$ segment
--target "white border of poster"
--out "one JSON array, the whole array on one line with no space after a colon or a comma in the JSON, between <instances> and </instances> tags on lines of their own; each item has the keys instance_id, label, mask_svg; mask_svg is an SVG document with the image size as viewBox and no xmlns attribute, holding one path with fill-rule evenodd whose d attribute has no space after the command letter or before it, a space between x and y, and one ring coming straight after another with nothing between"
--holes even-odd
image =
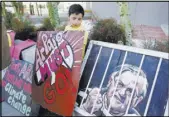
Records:
<instances>
[{"instance_id":1,"label":"white border of poster","mask_svg":"<svg viewBox=\"0 0 169 117\"><path fill-rule=\"evenodd\" d=\"M87 49L86 54L84 58L83 63L81 69L81 76L82 76L86 63L93 45L98 45L102 47L106 47L114 49L116 49L128 52L132 52L137 54L141 54L145 56L146 55L154 57L158 57L160 61L159 60L159 64L161 64L162 59L166 59L169 60L169 54L167 53L156 51L145 49L133 47L122 45L120 45L104 42L91 40ZM84 115L86 116L90 116L92 115L86 112L76 105L75 104L75 108L74 111L82 115L86 114ZM168 100L167 103L165 111L164 116L168 116L169 114L168 109L169 111L168 106ZM86 94L81 94L81 92L79 92L78 95L84 96ZM157 69L156 74L158 74L157 72L159 71ZM144 60L144 57L143 58Z\"/></svg>"}]
</instances>

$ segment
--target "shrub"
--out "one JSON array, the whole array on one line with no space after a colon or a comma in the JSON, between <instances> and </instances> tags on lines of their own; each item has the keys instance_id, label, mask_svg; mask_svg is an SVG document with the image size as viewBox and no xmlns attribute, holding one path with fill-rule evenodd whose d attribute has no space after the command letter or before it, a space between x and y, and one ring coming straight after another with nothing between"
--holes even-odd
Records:
<instances>
[{"instance_id":1,"label":"shrub","mask_svg":"<svg viewBox=\"0 0 169 117\"><path fill-rule=\"evenodd\" d=\"M116 20L112 18L108 19L106 19L100 20L96 23L91 32L91 34L89 38L89 39L94 40L102 41L106 42L115 43L123 43L125 46L126 42L125 31L122 27L122 26L118 24Z\"/></svg>"},{"instance_id":2,"label":"shrub","mask_svg":"<svg viewBox=\"0 0 169 117\"><path fill-rule=\"evenodd\" d=\"M169 40L164 41L152 40L147 40L142 43L144 49L148 49L158 51L164 52L168 52L169 54Z\"/></svg>"},{"instance_id":3,"label":"shrub","mask_svg":"<svg viewBox=\"0 0 169 117\"><path fill-rule=\"evenodd\" d=\"M36 30L39 31L52 31L56 30L63 31L64 30L66 25L64 24L60 26L59 26L55 29L52 25L49 18L45 18L42 23L43 25Z\"/></svg>"},{"instance_id":4,"label":"shrub","mask_svg":"<svg viewBox=\"0 0 169 117\"><path fill-rule=\"evenodd\" d=\"M16 32L15 39L18 39L23 40L23 41L28 39L29 37L30 39L31 32L32 34L35 30L35 27L31 24L29 20L25 19L26 20L22 21L17 18L13 18L12 21L12 30L14 30Z\"/></svg>"},{"instance_id":5,"label":"shrub","mask_svg":"<svg viewBox=\"0 0 169 117\"><path fill-rule=\"evenodd\" d=\"M31 37L32 33L34 33L34 27L27 27L25 28L24 28L21 30L17 32L16 31L15 39L19 39L25 41L23 40L32 39L32 35Z\"/></svg>"},{"instance_id":6,"label":"shrub","mask_svg":"<svg viewBox=\"0 0 169 117\"><path fill-rule=\"evenodd\" d=\"M66 24L64 24L60 26L55 29L55 30L64 31L66 26Z\"/></svg>"},{"instance_id":7,"label":"shrub","mask_svg":"<svg viewBox=\"0 0 169 117\"><path fill-rule=\"evenodd\" d=\"M24 40L22 41L29 39L27 38L32 39L32 34L34 33L35 29L35 28L27 18L22 18L22 20L16 17L15 15L10 12L6 12L6 14L4 18L6 27L8 30L14 30L16 32L15 39L17 39Z\"/></svg>"},{"instance_id":8,"label":"shrub","mask_svg":"<svg viewBox=\"0 0 169 117\"><path fill-rule=\"evenodd\" d=\"M7 29L12 29L12 19L14 18L14 14L13 14L10 12L6 12L6 14L4 18L5 22L5 25Z\"/></svg>"},{"instance_id":9,"label":"shrub","mask_svg":"<svg viewBox=\"0 0 169 117\"><path fill-rule=\"evenodd\" d=\"M20 32L24 27L24 23L22 22L17 18L13 18L12 21L12 30L14 30L16 32Z\"/></svg>"},{"instance_id":10,"label":"shrub","mask_svg":"<svg viewBox=\"0 0 169 117\"><path fill-rule=\"evenodd\" d=\"M43 26L40 28L45 28L49 31L55 30L54 29L54 28L51 23L49 18L45 18L43 21Z\"/></svg>"}]
</instances>

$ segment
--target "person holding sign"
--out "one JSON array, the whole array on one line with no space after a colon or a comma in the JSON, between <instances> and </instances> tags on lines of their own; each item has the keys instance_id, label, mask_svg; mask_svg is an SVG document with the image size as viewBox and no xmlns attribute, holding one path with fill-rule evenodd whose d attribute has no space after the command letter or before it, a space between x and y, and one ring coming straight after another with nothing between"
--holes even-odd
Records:
<instances>
[{"instance_id":1,"label":"person holding sign","mask_svg":"<svg viewBox=\"0 0 169 117\"><path fill-rule=\"evenodd\" d=\"M84 58L85 51L87 44L88 34L85 30L81 23L82 23L82 20L84 16L84 10L82 6L78 4L74 4L70 6L69 9L69 16L68 21L69 19L69 24L65 27L65 31L71 30L74 31L83 31L85 32L84 39L83 54L82 54Z\"/></svg>"}]
</instances>

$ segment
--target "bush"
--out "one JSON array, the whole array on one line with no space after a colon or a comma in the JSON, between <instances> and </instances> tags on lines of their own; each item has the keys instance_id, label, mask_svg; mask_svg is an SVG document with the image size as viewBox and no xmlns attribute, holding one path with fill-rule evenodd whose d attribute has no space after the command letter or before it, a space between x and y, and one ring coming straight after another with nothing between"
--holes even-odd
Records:
<instances>
[{"instance_id":1,"label":"bush","mask_svg":"<svg viewBox=\"0 0 169 117\"><path fill-rule=\"evenodd\" d=\"M43 26L40 28L44 28L48 30L49 31L53 31L54 29L54 28L51 23L49 18L45 18L43 21Z\"/></svg>"},{"instance_id":2,"label":"bush","mask_svg":"<svg viewBox=\"0 0 169 117\"><path fill-rule=\"evenodd\" d=\"M34 40L32 36L32 35L34 32L34 27L27 27L23 29L17 32L16 31L15 39L19 39L24 41L25 40L30 39Z\"/></svg>"},{"instance_id":3,"label":"bush","mask_svg":"<svg viewBox=\"0 0 169 117\"><path fill-rule=\"evenodd\" d=\"M42 23L43 25L36 30L39 31L55 31L53 30L63 31L65 28L66 24L64 24L60 26L55 29L52 25L49 18L45 18Z\"/></svg>"},{"instance_id":4,"label":"bush","mask_svg":"<svg viewBox=\"0 0 169 117\"><path fill-rule=\"evenodd\" d=\"M15 15L10 12L6 12L6 14L4 18L5 22L5 23L7 30L12 30L16 32L15 39L17 39L24 40L22 41L29 39L27 38L34 40L35 40L34 35L35 31L35 27L33 26L29 20L29 19L24 18L21 20L16 17L15 16Z\"/></svg>"},{"instance_id":5,"label":"bush","mask_svg":"<svg viewBox=\"0 0 169 117\"><path fill-rule=\"evenodd\" d=\"M121 27L123 26L119 25L115 19L111 18L112 19L106 19L98 21L93 28L91 32L91 34L89 38L89 39L94 40L102 41L106 42L115 43L123 43L125 46L126 44L125 30Z\"/></svg>"},{"instance_id":6,"label":"bush","mask_svg":"<svg viewBox=\"0 0 169 117\"><path fill-rule=\"evenodd\" d=\"M68 23L63 22L65 23L60 24L55 30L60 31L64 31L67 24Z\"/></svg>"},{"instance_id":7,"label":"bush","mask_svg":"<svg viewBox=\"0 0 169 117\"><path fill-rule=\"evenodd\" d=\"M30 21L26 19L22 21L17 18L13 18L12 21L12 29L16 32L20 32L25 29L29 29L34 30L35 27L32 25Z\"/></svg>"},{"instance_id":8,"label":"bush","mask_svg":"<svg viewBox=\"0 0 169 117\"><path fill-rule=\"evenodd\" d=\"M164 52L168 52L169 54L169 40L164 41L152 40L147 40L142 43L144 49L148 49L158 51Z\"/></svg>"},{"instance_id":9,"label":"bush","mask_svg":"<svg viewBox=\"0 0 169 117\"><path fill-rule=\"evenodd\" d=\"M63 31L65 30L66 25L64 25L57 27L56 30Z\"/></svg>"},{"instance_id":10,"label":"bush","mask_svg":"<svg viewBox=\"0 0 169 117\"><path fill-rule=\"evenodd\" d=\"M24 27L24 23L22 22L17 18L13 18L12 21L12 30L16 31L14 32L18 32L22 31L22 30Z\"/></svg>"},{"instance_id":11,"label":"bush","mask_svg":"<svg viewBox=\"0 0 169 117\"><path fill-rule=\"evenodd\" d=\"M29 21L30 20L24 19L26 20L22 21L17 18L13 18L12 21L12 30L14 30L16 32L15 39L18 39L23 40L23 41L28 39L29 37L31 40L31 34L35 31L35 27L32 25L31 24Z\"/></svg>"},{"instance_id":12,"label":"bush","mask_svg":"<svg viewBox=\"0 0 169 117\"><path fill-rule=\"evenodd\" d=\"M47 31L47 28L43 26L39 27L35 30L38 32L39 31Z\"/></svg>"},{"instance_id":13,"label":"bush","mask_svg":"<svg viewBox=\"0 0 169 117\"><path fill-rule=\"evenodd\" d=\"M8 29L12 29L12 20L14 17L14 15L10 12L6 12L6 16L4 17L5 23L6 28Z\"/></svg>"}]
</instances>

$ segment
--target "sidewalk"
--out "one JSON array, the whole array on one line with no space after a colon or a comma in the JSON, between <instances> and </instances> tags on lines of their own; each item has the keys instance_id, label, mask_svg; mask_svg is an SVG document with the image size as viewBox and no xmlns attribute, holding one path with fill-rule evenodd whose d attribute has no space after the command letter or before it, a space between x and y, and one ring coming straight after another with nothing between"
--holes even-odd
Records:
<instances>
[{"instance_id":1,"label":"sidewalk","mask_svg":"<svg viewBox=\"0 0 169 117\"><path fill-rule=\"evenodd\" d=\"M8 104L8 103L4 101L0 103L1 104L0 108L2 111L0 113L1 116L27 116L23 114L17 110L13 107ZM31 108L31 112L30 116L36 116L34 117L38 116L39 112L40 105L38 105L34 103L32 103Z\"/></svg>"},{"instance_id":2,"label":"sidewalk","mask_svg":"<svg viewBox=\"0 0 169 117\"><path fill-rule=\"evenodd\" d=\"M1 111L2 109L1 113L2 111L1 116L26 116L24 115L9 105L7 102L3 101L2 103L1 101L1 109L2 107Z\"/></svg>"}]
</instances>

